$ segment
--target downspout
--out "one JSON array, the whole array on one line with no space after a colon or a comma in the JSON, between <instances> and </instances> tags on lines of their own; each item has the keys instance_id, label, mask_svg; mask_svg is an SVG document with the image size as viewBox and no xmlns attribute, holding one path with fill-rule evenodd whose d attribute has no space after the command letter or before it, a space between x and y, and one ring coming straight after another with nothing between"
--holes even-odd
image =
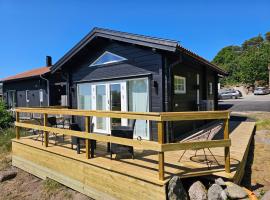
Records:
<instances>
[{"instance_id":1,"label":"downspout","mask_svg":"<svg viewBox=\"0 0 270 200\"><path fill-rule=\"evenodd\" d=\"M41 74L40 77L40 78L46 81L47 83L47 98L48 106L50 106L50 91L49 84L49 80L43 77L42 76Z\"/></svg>"},{"instance_id":2,"label":"downspout","mask_svg":"<svg viewBox=\"0 0 270 200\"><path fill-rule=\"evenodd\" d=\"M174 62L170 64L168 64L168 61L166 57L165 56L164 63L165 67L167 76L166 85L167 86L166 89L167 95L167 99L165 105L165 111L168 112L173 112L173 101L172 84L172 75L173 77L172 68L176 65L182 63L182 57L180 54L180 57ZM167 122L166 125L166 132L171 134L167 134L167 136L166 140L170 142L174 140L173 131L173 126L172 122Z\"/></svg>"}]
</instances>

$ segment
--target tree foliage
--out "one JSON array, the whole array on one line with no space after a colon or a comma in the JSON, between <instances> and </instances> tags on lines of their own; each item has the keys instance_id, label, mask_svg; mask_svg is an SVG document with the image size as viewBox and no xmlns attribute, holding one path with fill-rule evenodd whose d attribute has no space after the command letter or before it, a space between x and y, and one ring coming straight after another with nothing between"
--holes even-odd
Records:
<instances>
[{"instance_id":1,"label":"tree foliage","mask_svg":"<svg viewBox=\"0 0 270 200\"><path fill-rule=\"evenodd\" d=\"M260 35L247 40L240 46L228 46L221 49L215 57L212 62L225 69L228 73L230 75L222 80L225 84L240 84L238 83L247 84L255 84L255 82L268 83L268 65L270 62L270 32L266 33L264 38Z\"/></svg>"},{"instance_id":2,"label":"tree foliage","mask_svg":"<svg viewBox=\"0 0 270 200\"><path fill-rule=\"evenodd\" d=\"M6 106L4 102L0 100L0 130L3 129L8 128L13 120L12 115L11 117L10 113L7 112Z\"/></svg>"}]
</instances>

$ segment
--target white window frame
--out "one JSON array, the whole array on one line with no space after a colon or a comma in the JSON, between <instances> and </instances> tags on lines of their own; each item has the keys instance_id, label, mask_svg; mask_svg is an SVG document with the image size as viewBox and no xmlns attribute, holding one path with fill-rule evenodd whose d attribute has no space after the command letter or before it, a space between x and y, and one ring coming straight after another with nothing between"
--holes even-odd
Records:
<instances>
[{"instance_id":1,"label":"white window frame","mask_svg":"<svg viewBox=\"0 0 270 200\"><path fill-rule=\"evenodd\" d=\"M186 94L186 77L181 76L177 75L174 75L174 93L177 94ZM184 82L183 86L183 90L177 89L175 80L177 79L179 80L183 80L183 84Z\"/></svg>"},{"instance_id":2,"label":"white window frame","mask_svg":"<svg viewBox=\"0 0 270 200\"><path fill-rule=\"evenodd\" d=\"M40 89L39 92L39 97L40 103L43 103L44 101L44 94L43 89Z\"/></svg>"},{"instance_id":3,"label":"white window frame","mask_svg":"<svg viewBox=\"0 0 270 200\"><path fill-rule=\"evenodd\" d=\"M123 57L108 51L106 51L101 55L94 61L92 63L90 66L90 67L97 66L105 65L113 63L121 62L127 60L127 59ZM123 60L117 61L111 61L105 62L101 64L93 64L103 56L107 53L109 53L122 59Z\"/></svg>"},{"instance_id":4,"label":"white window frame","mask_svg":"<svg viewBox=\"0 0 270 200\"><path fill-rule=\"evenodd\" d=\"M29 90L26 90L25 93L26 102L29 103L30 102L29 95Z\"/></svg>"},{"instance_id":5,"label":"white window frame","mask_svg":"<svg viewBox=\"0 0 270 200\"><path fill-rule=\"evenodd\" d=\"M209 82L209 95L212 95L213 93L213 83L211 82Z\"/></svg>"}]
</instances>

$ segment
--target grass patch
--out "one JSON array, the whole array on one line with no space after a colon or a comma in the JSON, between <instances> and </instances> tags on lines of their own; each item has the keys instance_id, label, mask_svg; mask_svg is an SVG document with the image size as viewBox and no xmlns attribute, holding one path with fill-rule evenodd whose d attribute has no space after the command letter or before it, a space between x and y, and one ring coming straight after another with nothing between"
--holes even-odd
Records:
<instances>
[{"instance_id":1,"label":"grass patch","mask_svg":"<svg viewBox=\"0 0 270 200\"><path fill-rule=\"evenodd\" d=\"M12 143L11 140L16 137L15 128L9 128L1 130L0 131L0 154L2 153L6 153L10 152L12 147L11 146ZM29 135L28 132L21 130L20 133L21 137L27 136Z\"/></svg>"},{"instance_id":2,"label":"grass patch","mask_svg":"<svg viewBox=\"0 0 270 200\"><path fill-rule=\"evenodd\" d=\"M44 189L48 192L53 192L59 190L61 187L62 189L62 184L58 183L58 182L48 178L43 182L43 185Z\"/></svg>"},{"instance_id":3,"label":"grass patch","mask_svg":"<svg viewBox=\"0 0 270 200\"><path fill-rule=\"evenodd\" d=\"M259 120L256 122L257 130L270 130L270 119L261 119L263 120Z\"/></svg>"}]
</instances>

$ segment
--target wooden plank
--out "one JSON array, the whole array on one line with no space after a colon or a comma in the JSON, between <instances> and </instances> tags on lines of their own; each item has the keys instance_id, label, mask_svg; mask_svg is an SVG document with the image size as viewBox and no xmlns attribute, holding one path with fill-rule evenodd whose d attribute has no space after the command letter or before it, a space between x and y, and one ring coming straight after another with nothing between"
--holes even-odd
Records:
<instances>
[{"instance_id":1,"label":"wooden plank","mask_svg":"<svg viewBox=\"0 0 270 200\"><path fill-rule=\"evenodd\" d=\"M16 126L15 130L16 132L16 139L20 139L20 128ZM19 122L20 121L19 116L19 112L16 112L16 122Z\"/></svg>"},{"instance_id":2,"label":"wooden plank","mask_svg":"<svg viewBox=\"0 0 270 200\"><path fill-rule=\"evenodd\" d=\"M161 145L156 142L152 141L142 140L136 140L111 136L104 135L96 133L90 133L78 131L71 130L58 128L41 126L39 125L28 124L19 122L15 122L15 125L19 127L33 129L45 131L50 132L78 137L82 138L95 140L103 142L109 142L114 143L131 146L147 150L160 151L161 151Z\"/></svg>"},{"instance_id":3,"label":"wooden plank","mask_svg":"<svg viewBox=\"0 0 270 200\"><path fill-rule=\"evenodd\" d=\"M193 112L164 112L160 113L161 117L161 121L179 121L194 120L213 119L226 119L229 117L230 111L195 111Z\"/></svg>"},{"instance_id":4,"label":"wooden plank","mask_svg":"<svg viewBox=\"0 0 270 200\"><path fill-rule=\"evenodd\" d=\"M48 147L49 138L49 134L46 130L44 133L44 141L45 147ZM48 115L46 114L44 114L44 119L43 117L44 125L44 129L47 125L48 121Z\"/></svg>"},{"instance_id":5,"label":"wooden plank","mask_svg":"<svg viewBox=\"0 0 270 200\"><path fill-rule=\"evenodd\" d=\"M35 173L41 177L48 177L57 181L69 187L85 194L95 199L147 199L151 200L160 199L166 199L166 184L161 185L155 184L148 181L139 179L132 177L127 174L113 172L112 170L102 169L86 162L94 160L92 159L82 161L74 159L70 157L58 155L52 152L47 151L44 149L40 149L19 143L13 141L13 157L14 161L13 164L18 167L31 173ZM104 159L110 162L113 162L109 159Z\"/></svg>"},{"instance_id":6,"label":"wooden plank","mask_svg":"<svg viewBox=\"0 0 270 200\"><path fill-rule=\"evenodd\" d=\"M87 139L85 140L86 150L86 158L89 159L90 157L90 144L91 144L89 139ZM87 116L85 118L85 132L90 133L90 118L91 117Z\"/></svg>"},{"instance_id":7,"label":"wooden plank","mask_svg":"<svg viewBox=\"0 0 270 200\"><path fill-rule=\"evenodd\" d=\"M159 165L159 180L162 180L163 182L164 178L164 152L160 152L158 153ZM164 141L164 122L158 122L158 143L162 145L163 145Z\"/></svg>"},{"instance_id":8,"label":"wooden plank","mask_svg":"<svg viewBox=\"0 0 270 200\"><path fill-rule=\"evenodd\" d=\"M224 148L225 165L225 171L228 173L230 173L230 146L229 148L228 146ZM228 118L224 120L224 140L229 139L229 120Z\"/></svg>"},{"instance_id":9,"label":"wooden plank","mask_svg":"<svg viewBox=\"0 0 270 200\"><path fill-rule=\"evenodd\" d=\"M231 145L231 140L229 139L223 139L225 140L220 140L202 141L185 142L179 143L173 143L163 144L162 147L162 152L171 151L187 150L196 149L210 148L223 147L230 147Z\"/></svg>"},{"instance_id":10,"label":"wooden plank","mask_svg":"<svg viewBox=\"0 0 270 200\"><path fill-rule=\"evenodd\" d=\"M143 120L147 120L160 121L160 113L150 112L135 112L105 111L97 111L99 110L94 111L90 111L74 109L47 109L43 108L39 109L35 108L16 108L16 112L29 113L39 113L43 114L44 113L54 115L64 115L83 116L92 116L101 117L120 118L134 119Z\"/></svg>"}]
</instances>

